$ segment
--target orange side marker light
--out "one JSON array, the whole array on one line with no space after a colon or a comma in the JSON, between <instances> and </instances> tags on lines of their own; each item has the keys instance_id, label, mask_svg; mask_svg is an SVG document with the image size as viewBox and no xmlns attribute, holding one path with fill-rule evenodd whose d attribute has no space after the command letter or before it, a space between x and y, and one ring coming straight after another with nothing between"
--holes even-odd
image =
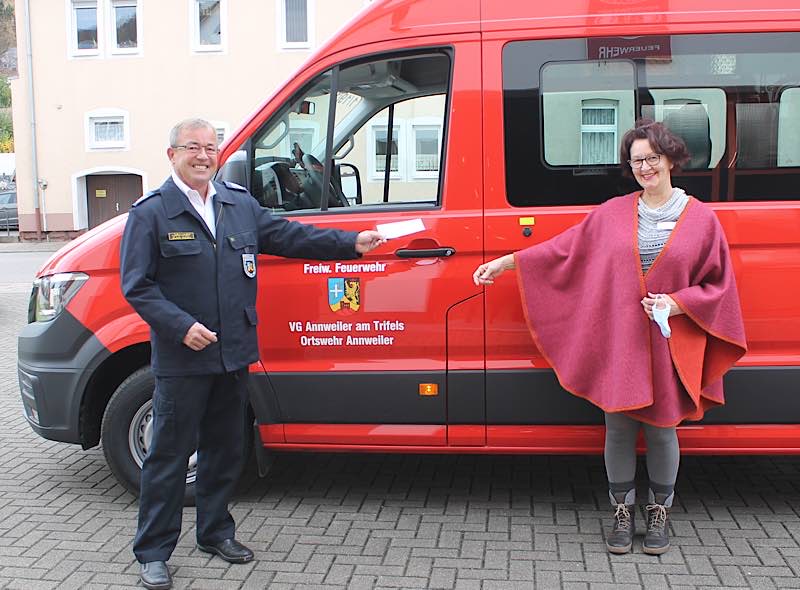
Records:
<instances>
[{"instance_id":1,"label":"orange side marker light","mask_svg":"<svg viewBox=\"0 0 800 590\"><path fill-rule=\"evenodd\" d=\"M419 396L438 396L438 384L434 383L420 383L419 386Z\"/></svg>"}]
</instances>

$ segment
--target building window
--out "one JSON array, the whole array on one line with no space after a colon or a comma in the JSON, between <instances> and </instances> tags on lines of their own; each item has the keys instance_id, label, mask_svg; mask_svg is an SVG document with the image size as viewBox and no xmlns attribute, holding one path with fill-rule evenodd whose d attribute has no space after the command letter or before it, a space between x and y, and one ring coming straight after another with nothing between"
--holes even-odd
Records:
<instances>
[{"instance_id":1,"label":"building window","mask_svg":"<svg viewBox=\"0 0 800 590\"><path fill-rule=\"evenodd\" d=\"M99 49L98 22L98 11L97 2L93 1L79 0L73 0L72 5L72 33L73 49L76 54L96 54Z\"/></svg>"},{"instance_id":2,"label":"building window","mask_svg":"<svg viewBox=\"0 0 800 590\"><path fill-rule=\"evenodd\" d=\"M414 152L413 156L414 168L413 172L415 177L438 177L441 140L441 126L435 125L413 125L413 146Z\"/></svg>"},{"instance_id":3,"label":"building window","mask_svg":"<svg viewBox=\"0 0 800 590\"><path fill-rule=\"evenodd\" d=\"M129 148L129 125L127 112L117 109L100 109L86 114L86 146L88 150L125 149Z\"/></svg>"},{"instance_id":4,"label":"building window","mask_svg":"<svg viewBox=\"0 0 800 590\"><path fill-rule=\"evenodd\" d=\"M71 15L68 34L70 39L68 50L71 56L91 56L102 57L112 55L141 53L141 0L66 0L66 6Z\"/></svg>"},{"instance_id":5,"label":"building window","mask_svg":"<svg viewBox=\"0 0 800 590\"><path fill-rule=\"evenodd\" d=\"M278 22L279 29L278 36L281 48L288 49L307 49L311 47L313 42L312 38L313 24L312 14L313 10L313 0L276 0L278 5L277 9L279 17Z\"/></svg>"},{"instance_id":6,"label":"building window","mask_svg":"<svg viewBox=\"0 0 800 590\"><path fill-rule=\"evenodd\" d=\"M219 121L213 121L209 121L215 130L218 145L221 145L224 141L229 135L229 126L227 122Z\"/></svg>"},{"instance_id":7,"label":"building window","mask_svg":"<svg viewBox=\"0 0 800 590\"><path fill-rule=\"evenodd\" d=\"M124 120L120 117L113 117L111 118L93 118L92 122L94 133L94 142L96 145L105 144L117 144L124 141Z\"/></svg>"},{"instance_id":8,"label":"building window","mask_svg":"<svg viewBox=\"0 0 800 590\"><path fill-rule=\"evenodd\" d=\"M394 129L390 148L389 148L387 133L388 129L388 125L374 125L372 129L373 143L371 152L374 165L372 167L372 174L376 177L382 177L385 171L387 148L390 150L390 171L392 177L399 177L400 167L400 151L399 147L401 130L399 126L393 126Z\"/></svg>"},{"instance_id":9,"label":"building window","mask_svg":"<svg viewBox=\"0 0 800 590\"><path fill-rule=\"evenodd\" d=\"M615 101L586 100L582 102L581 123L581 164L610 164L617 163L619 159L617 152L617 107Z\"/></svg>"},{"instance_id":10,"label":"building window","mask_svg":"<svg viewBox=\"0 0 800 590\"><path fill-rule=\"evenodd\" d=\"M290 144L293 147L296 142L299 145L303 152L308 153L313 152L315 132L313 128L291 128L288 135Z\"/></svg>"},{"instance_id":11,"label":"building window","mask_svg":"<svg viewBox=\"0 0 800 590\"><path fill-rule=\"evenodd\" d=\"M111 5L111 12L112 26L110 27L112 38L112 47L119 52L135 52L138 47L138 10L136 1L126 0L114 0Z\"/></svg>"},{"instance_id":12,"label":"building window","mask_svg":"<svg viewBox=\"0 0 800 590\"><path fill-rule=\"evenodd\" d=\"M192 5L193 47L194 51L219 51L224 48L226 17L226 0L192 0Z\"/></svg>"}]
</instances>

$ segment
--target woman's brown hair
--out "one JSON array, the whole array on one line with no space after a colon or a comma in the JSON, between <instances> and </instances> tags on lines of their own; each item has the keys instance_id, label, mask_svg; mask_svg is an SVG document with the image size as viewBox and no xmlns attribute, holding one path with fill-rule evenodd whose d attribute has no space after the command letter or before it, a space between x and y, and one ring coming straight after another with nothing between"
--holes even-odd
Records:
<instances>
[{"instance_id":1,"label":"woman's brown hair","mask_svg":"<svg viewBox=\"0 0 800 590\"><path fill-rule=\"evenodd\" d=\"M630 158L630 150L634 141L640 139L647 139L654 151L667 157L674 166L673 171L677 171L689 160L690 155L685 143L681 137L673 133L667 126L660 122L656 122L650 119L643 118L636 121L634 128L627 131L622 138L620 149L620 163L624 174L632 176L631 168L628 162Z\"/></svg>"}]
</instances>

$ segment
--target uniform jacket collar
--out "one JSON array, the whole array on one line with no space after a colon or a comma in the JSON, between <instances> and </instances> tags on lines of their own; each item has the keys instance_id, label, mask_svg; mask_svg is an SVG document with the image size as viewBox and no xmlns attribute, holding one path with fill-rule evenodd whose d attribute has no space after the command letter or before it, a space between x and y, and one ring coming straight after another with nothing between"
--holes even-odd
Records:
<instances>
[{"instance_id":1,"label":"uniform jacket collar","mask_svg":"<svg viewBox=\"0 0 800 590\"><path fill-rule=\"evenodd\" d=\"M170 177L162 185L160 190L168 218L172 219L184 212L188 212L199 219L198 215L186 197L180 190ZM217 191L215 198L217 203L223 203L227 205L232 205L236 203L231 196L228 188L223 184L212 181Z\"/></svg>"}]
</instances>

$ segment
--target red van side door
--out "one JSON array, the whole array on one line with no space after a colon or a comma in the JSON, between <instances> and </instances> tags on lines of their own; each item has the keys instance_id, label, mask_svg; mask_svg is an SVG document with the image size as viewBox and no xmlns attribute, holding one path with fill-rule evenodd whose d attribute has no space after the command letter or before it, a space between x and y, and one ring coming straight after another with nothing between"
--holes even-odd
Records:
<instances>
[{"instance_id":1,"label":"red van side door","mask_svg":"<svg viewBox=\"0 0 800 590\"><path fill-rule=\"evenodd\" d=\"M401 115L403 104L396 105L392 146L386 144L387 121L382 114L374 115L358 133L353 155L360 149L358 137L366 137L367 161L359 170L363 188L380 181L386 149L399 152L399 164L392 160L390 187L395 178L409 178L402 202L366 203L320 210L300 211L291 218L306 223L355 231L374 229L379 224L407 221L423 224L424 230L392 240L359 260L319 262L263 256L259 260L259 336L261 361L274 398L272 441L303 445L435 446L484 444L483 308L480 291L470 278L482 255L482 150L480 65L480 43L478 33L451 36L444 48L438 38L405 40L409 53L397 50L397 42L359 48L358 54L370 53L377 61L363 71L396 70L394 85L408 89L418 55L448 56L450 61L439 156L440 177L435 202L417 200L414 186L424 186L424 170L435 167L430 158L435 126L424 116ZM361 74L340 60L342 85ZM331 59L316 66L312 76L322 75L335 64ZM339 96L339 107L357 102L358 98Z\"/></svg>"}]
</instances>

